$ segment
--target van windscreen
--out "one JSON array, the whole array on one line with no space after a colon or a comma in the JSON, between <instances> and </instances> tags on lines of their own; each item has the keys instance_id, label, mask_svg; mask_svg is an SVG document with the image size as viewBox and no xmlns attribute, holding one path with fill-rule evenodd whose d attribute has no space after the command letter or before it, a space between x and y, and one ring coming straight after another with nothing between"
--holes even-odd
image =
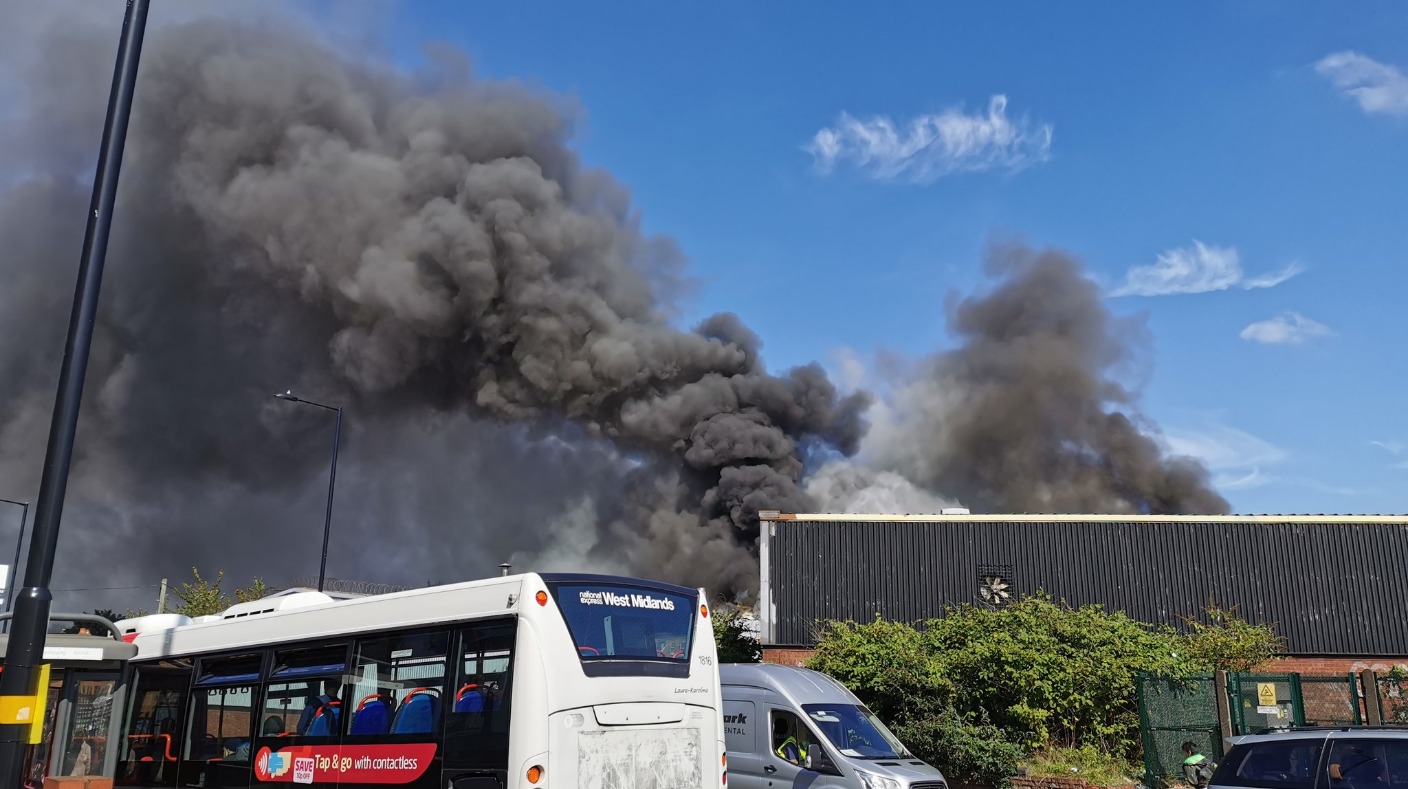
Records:
<instances>
[{"instance_id":1,"label":"van windscreen","mask_svg":"<svg viewBox=\"0 0 1408 789\"><path fill-rule=\"evenodd\" d=\"M642 586L620 584L565 583L549 585L579 654L583 662L627 659L689 664L694 624L694 599L673 592Z\"/></svg>"},{"instance_id":2,"label":"van windscreen","mask_svg":"<svg viewBox=\"0 0 1408 789\"><path fill-rule=\"evenodd\" d=\"M850 758L871 759L909 758L911 754L905 747L870 710L862 706L850 705L824 705L813 704L801 706L811 723L841 754Z\"/></svg>"}]
</instances>

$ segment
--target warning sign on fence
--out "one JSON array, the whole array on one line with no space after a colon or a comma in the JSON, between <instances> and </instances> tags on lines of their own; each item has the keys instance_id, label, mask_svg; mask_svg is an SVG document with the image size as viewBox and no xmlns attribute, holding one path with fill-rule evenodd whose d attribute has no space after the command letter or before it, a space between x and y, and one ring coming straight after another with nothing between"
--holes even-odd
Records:
<instances>
[{"instance_id":1,"label":"warning sign on fence","mask_svg":"<svg viewBox=\"0 0 1408 789\"><path fill-rule=\"evenodd\" d=\"M1258 683L1258 706L1273 707L1277 704L1277 695L1274 683Z\"/></svg>"}]
</instances>

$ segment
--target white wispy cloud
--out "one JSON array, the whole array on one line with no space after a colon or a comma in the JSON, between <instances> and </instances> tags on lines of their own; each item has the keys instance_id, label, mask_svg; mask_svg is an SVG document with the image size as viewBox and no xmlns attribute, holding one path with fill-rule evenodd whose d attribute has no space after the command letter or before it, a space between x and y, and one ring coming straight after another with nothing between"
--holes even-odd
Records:
<instances>
[{"instance_id":1,"label":"white wispy cloud","mask_svg":"<svg viewBox=\"0 0 1408 789\"><path fill-rule=\"evenodd\" d=\"M1324 325L1291 310L1273 318L1253 323L1244 328L1240 334L1241 339L1266 344L1298 344L1310 339L1331 334L1331 330Z\"/></svg>"},{"instance_id":2,"label":"white wispy cloud","mask_svg":"<svg viewBox=\"0 0 1408 789\"><path fill-rule=\"evenodd\" d=\"M1018 171L1049 159L1053 135L1051 124L1032 124L1025 119L1013 120L1006 115L1007 99L1003 94L991 97L986 114L967 114L956 108L911 119L902 130L892 118L877 116L863 121L843 112L835 125L818 131L804 149L812 155L819 171L829 173L839 164L848 162L877 180L902 180L924 184L953 173L997 170Z\"/></svg>"},{"instance_id":3,"label":"white wispy cloud","mask_svg":"<svg viewBox=\"0 0 1408 789\"><path fill-rule=\"evenodd\" d=\"M1217 488L1227 490L1247 489L1275 482L1275 477L1265 469L1286 460L1287 453L1279 447L1248 432L1211 420L1198 430L1184 429L1167 429L1157 438L1167 454L1194 458L1203 462L1213 474L1213 483Z\"/></svg>"},{"instance_id":4,"label":"white wispy cloud","mask_svg":"<svg viewBox=\"0 0 1408 789\"><path fill-rule=\"evenodd\" d=\"M1246 289L1271 288L1288 280L1305 270L1298 262L1293 262L1281 270L1249 278L1244 274L1236 248L1211 246L1195 239L1192 246L1170 249L1158 255L1155 263L1131 268L1126 274L1124 283L1109 293L1113 297L1132 296L1155 296L1202 293L1225 290L1235 287Z\"/></svg>"},{"instance_id":5,"label":"white wispy cloud","mask_svg":"<svg viewBox=\"0 0 1408 789\"><path fill-rule=\"evenodd\" d=\"M1316 63L1315 70L1343 92L1353 98L1365 113L1408 116L1408 76L1396 67L1376 61L1362 54L1350 50L1329 55Z\"/></svg>"},{"instance_id":6,"label":"white wispy cloud","mask_svg":"<svg viewBox=\"0 0 1408 789\"><path fill-rule=\"evenodd\" d=\"M1383 441L1379 440L1371 440L1369 443L1395 455L1401 454L1405 448L1404 444L1398 441L1388 440Z\"/></svg>"}]
</instances>

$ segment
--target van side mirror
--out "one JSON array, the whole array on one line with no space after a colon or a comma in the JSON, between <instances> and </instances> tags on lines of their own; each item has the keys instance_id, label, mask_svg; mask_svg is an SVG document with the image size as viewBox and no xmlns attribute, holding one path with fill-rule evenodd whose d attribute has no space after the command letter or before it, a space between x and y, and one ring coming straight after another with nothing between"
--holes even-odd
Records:
<instances>
[{"instance_id":1,"label":"van side mirror","mask_svg":"<svg viewBox=\"0 0 1408 789\"><path fill-rule=\"evenodd\" d=\"M809 749L803 765L806 769L817 772L832 774L840 774L839 770L836 768L827 755L825 751L821 749L819 745L814 745L813 748Z\"/></svg>"}]
</instances>

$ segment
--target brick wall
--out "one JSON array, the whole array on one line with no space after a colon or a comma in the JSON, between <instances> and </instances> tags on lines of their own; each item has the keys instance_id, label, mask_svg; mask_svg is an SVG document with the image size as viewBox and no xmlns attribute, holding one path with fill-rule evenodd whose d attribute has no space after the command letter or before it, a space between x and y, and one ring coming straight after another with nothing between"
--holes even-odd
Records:
<instances>
[{"instance_id":1,"label":"brick wall","mask_svg":"<svg viewBox=\"0 0 1408 789\"><path fill-rule=\"evenodd\" d=\"M1372 670L1380 673L1390 671L1395 665L1408 665L1408 657L1392 658L1306 657L1285 657L1271 660L1259 667L1258 670L1276 673L1293 672L1314 675L1342 675L1352 672L1357 673L1364 670Z\"/></svg>"},{"instance_id":2,"label":"brick wall","mask_svg":"<svg viewBox=\"0 0 1408 789\"><path fill-rule=\"evenodd\" d=\"M804 666L805 662L815 653L814 649L806 647L788 646L779 646L763 645L763 662L776 664L796 666Z\"/></svg>"}]
</instances>

